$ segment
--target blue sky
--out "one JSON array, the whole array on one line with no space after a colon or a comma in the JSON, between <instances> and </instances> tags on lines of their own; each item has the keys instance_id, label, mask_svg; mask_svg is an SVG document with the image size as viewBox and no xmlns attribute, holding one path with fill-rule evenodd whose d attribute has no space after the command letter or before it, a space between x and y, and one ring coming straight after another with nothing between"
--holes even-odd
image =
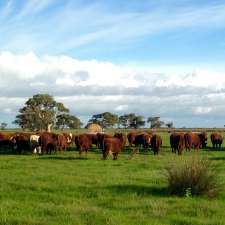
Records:
<instances>
[{"instance_id":1,"label":"blue sky","mask_svg":"<svg viewBox=\"0 0 225 225\"><path fill-rule=\"evenodd\" d=\"M137 0L121 1L89 1L29 0L23 1L3 0L1 4L0 16L1 20L0 24L2 36L0 42L3 50L9 50L15 52L22 52L33 51L39 54L64 54L81 59L92 59L105 60L120 63L126 63L131 61L140 62L151 62L170 63L174 64L179 63L186 64L199 63L204 64L222 61L225 53L225 1L217 0L212 1L202 0L194 1L182 0L178 1L170 0L156 0L141 1Z\"/></svg>"},{"instance_id":2,"label":"blue sky","mask_svg":"<svg viewBox=\"0 0 225 225\"><path fill-rule=\"evenodd\" d=\"M72 108L72 113L77 114L85 120L94 113L107 110L107 102L113 101L111 110L120 113L125 113L131 111L147 116L152 114L161 116L167 120L173 120L177 126L188 126L186 121L190 121L190 126L223 126L223 116L225 108L220 107L225 99L225 10L225 0L148 0L144 1L134 0L83 1L79 0L0 0L0 76L2 77L0 103L4 106L0 112L0 120L12 121L18 109L25 100L37 92L47 91L69 104L74 104L75 98L77 107ZM171 103L173 95L181 102L171 110L166 109ZM139 103L134 108L134 101ZM106 97L102 102L102 95ZM212 95L216 100L212 102ZM17 84L22 85L19 89ZM79 100L84 97L83 102Z\"/></svg>"}]
</instances>

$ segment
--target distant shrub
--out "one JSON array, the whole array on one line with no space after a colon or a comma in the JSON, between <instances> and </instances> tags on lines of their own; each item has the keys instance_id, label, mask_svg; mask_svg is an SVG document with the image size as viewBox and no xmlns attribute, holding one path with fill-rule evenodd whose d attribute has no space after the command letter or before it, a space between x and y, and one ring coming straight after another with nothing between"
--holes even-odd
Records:
<instances>
[{"instance_id":1,"label":"distant shrub","mask_svg":"<svg viewBox=\"0 0 225 225\"><path fill-rule=\"evenodd\" d=\"M192 157L190 157L179 162L167 168L167 172L166 174L168 181L168 185L169 193L171 194L188 197L202 195L206 195L209 197L214 197L218 192L218 176L211 166L207 159L203 159Z\"/></svg>"}]
</instances>

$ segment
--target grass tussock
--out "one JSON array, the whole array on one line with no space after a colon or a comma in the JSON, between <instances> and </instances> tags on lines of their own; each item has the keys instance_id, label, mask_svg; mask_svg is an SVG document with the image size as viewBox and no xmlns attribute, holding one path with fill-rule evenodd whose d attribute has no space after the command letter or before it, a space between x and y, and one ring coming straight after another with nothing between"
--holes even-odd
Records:
<instances>
[{"instance_id":1,"label":"grass tussock","mask_svg":"<svg viewBox=\"0 0 225 225\"><path fill-rule=\"evenodd\" d=\"M183 160L175 164L174 164L167 168L167 173L168 185L169 193L174 195L190 197L191 196L196 196L205 195L211 198L216 196L218 193L218 174L217 174L208 160L204 158L194 157L190 157Z\"/></svg>"}]
</instances>

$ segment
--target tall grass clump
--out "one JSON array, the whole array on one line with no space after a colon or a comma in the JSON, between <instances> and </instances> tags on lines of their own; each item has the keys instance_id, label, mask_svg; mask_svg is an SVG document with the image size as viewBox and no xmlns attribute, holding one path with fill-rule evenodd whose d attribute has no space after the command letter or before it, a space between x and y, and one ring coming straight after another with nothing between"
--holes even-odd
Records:
<instances>
[{"instance_id":1,"label":"tall grass clump","mask_svg":"<svg viewBox=\"0 0 225 225\"><path fill-rule=\"evenodd\" d=\"M188 197L193 196L205 195L209 197L214 197L218 192L218 178L217 180L218 175L213 168L208 160L203 158L195 157L191 157L187 159L183 159L177 163L172 165L168 167L166 175L168 180L168 185L169 193L175 195L184 196Z\"/></svg>"}]
</instances>

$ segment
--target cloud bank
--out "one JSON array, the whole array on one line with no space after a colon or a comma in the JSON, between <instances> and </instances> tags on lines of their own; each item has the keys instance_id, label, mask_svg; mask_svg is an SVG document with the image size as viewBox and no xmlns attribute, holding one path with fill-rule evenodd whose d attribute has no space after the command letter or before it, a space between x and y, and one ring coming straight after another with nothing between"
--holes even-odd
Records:
<instances>
[{"instance_id":1,"label":"cloud bank","mask_svg":"<svg viewBox=\"0 0 225 225\"><path fill-rule=\"evenodd\" d=\"M8 122L13 121L18 110L28 98L37 93L49 93L69 107L72 113L80 117L84 122L94 114L106 111L111 111L119 114L131 112L137 113L146 116L161 116L164 120L173 120L176 126L181 126L192 127L196 126L203 127L222 127L225 107L225 72L211 71L204 69L196 69L193 71L184 71L180 74L168 73L162 72L159 66L158 71L149 67L141 68L130 66L117 65L110 62L105 62L94 60L78 60L64 55L58 56L53 56L49 55L39 56L31 52L24 54L15 54L11 52L1 52L0 55L0 121L6 121Z\"/></svg>"}]
</instances>

